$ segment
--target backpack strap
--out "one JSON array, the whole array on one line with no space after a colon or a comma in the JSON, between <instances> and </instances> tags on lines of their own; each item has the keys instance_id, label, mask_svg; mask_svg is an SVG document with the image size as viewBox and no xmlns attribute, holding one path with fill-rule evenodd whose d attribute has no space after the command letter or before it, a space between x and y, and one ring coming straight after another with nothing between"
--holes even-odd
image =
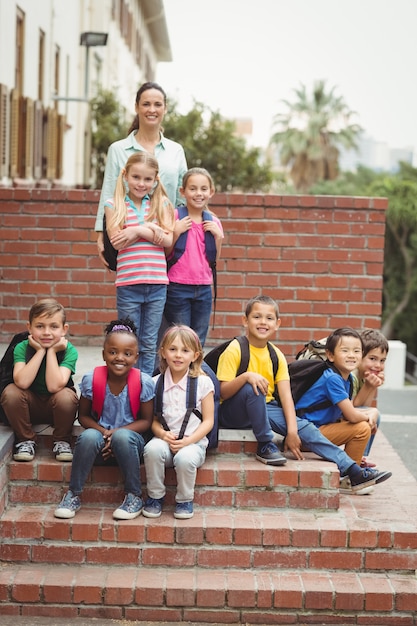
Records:
<instances>
[{"instance_id":1,"label":"backpack strap","mask_svg":"<svg viewBox=\"0 0 417 626\"><path fill-rule=\"evenodd\" d=\"M175 264L184 253L185 251L188 233L188 231L184 231L186 232L181 233L176 241L171 255L167 261L167 266L168 270ZM188 211L186 205L181 205L177 207L178 219L179 221L188 215Z\"/></svg>"},{"instance_id":2,"label":"backpack strap","mask_svg":"<svg viewBox=\"0 0 417 626\"><path fill-rule=\"evenodd\" d=\"M162 425L165 430L169 430L166 424L165 419L163 422L162 405L162 400L164 388L164 374L161 373L157 381L155 386L154 407L154 412L158 420Z\"/></svg>"},{"instance_id":3,"label":"backpack strap","mask_svg":"<svg viewBox=\"0 0 417 626\"><path fill-rule=\"evenodd\" d=\"M129 400L132 413L135 421L136 419L137 421L140 407L141 383L141 373L139 369L132 367L129 372L127 377L127 381Z\"/></svg>"},{"instance_id":4,"label":"backpack strap","mask_svg":"<svg viewBox=\"0 0 417 626\"><path fill-rule=\"evenodd\" d=\"M208 263L212 272L213 282L213 291L214 295L213 302L213 321L212 328L214 328L215 320L216 309L217 293L217 249L215 239L211 232L206 231L204 234L205 236L205 252ZM213 217L210 211L203 210L202 217L203 221L213 221Z\"/></svg>"},{"instance_id":5,"label":"backpack strap","mask_svg":"<svg viewBox=\"0 0 417 626\"><path fill-rule=\"evenodd\" d=\"M92 410L95 415L97 420L99 420L102 414L108 377L107 366L94 367L92 383ZM140 406L141 380L140 370L133 368L129 371L127 378L128 393L131 411L135 420L137 420Z\"/></svg>"},{"instance_id":6,"label":"backpack strap","mask_svg":"<svg viewBox=\"0 0 417 626\"><path fill-rule=\"evenodd\" d=\"M249 365L250 353L249 343L248 339L246 335L236 337L241 349L241 360L236 376L238 376L243 373L247 371ZM278 370L279 363L278 362L278 356L273 346L274 345L267 341L267 345L272 364L273 373L274 389L273 396L277 400L278 396L278 392L275 380Z\"/></svg>"},{"instance_id":7,"label":"backpack strap","mask_svg":"<svg viewBox=\"0 0 417 626\"><path fill-rule=\"evenodd\" d=\"M190 417L193 412L198 416L201 421L202 417L201 414L196 408L196 400L197 392L198 378L189 376L187 378L187 406L186 411L181 427L178 437L178 439L183 439Z\"/></svg>"},{"instance_id":8,"label":"backpack strap","mask_svg":"<svg viewBox=\"0 0 417 626\"><path fill-rule=\"evenodd\" d=\"M198 378L189 376L187 378L186 405L186 410L178 437L178 439L183 439L191 414L194 412L201 421L202 417L201 413L196 409L196 405ZM155 414L165 431L169 431L170 430L164 417L162 408L163 404L164 380L164 374L161 374L157 381L155 389L155 395L154 408Z\"/></svg>"},{"instance_id":9,"label":"backpack strap","mask_svg":"<svg viewBox=\"0 0 417 626\"><path fill-rule=\"evenodd\" d=\"M93 371L92 386L92 410L96 417L97 421L99 420L101 416L104 403L105 393L107 382L107 366L96 366Z\"/></svg>"},{"instance_id":10,"label":"backpack strap","mask_svg":"<svg viewBox=\"0 0 417 626\"><path fill-rule=\"evenodd\" d=\"M268 342L267 345L270 357L272 362L273 372L273 380L274 386L273 397L277 402L279 397L278 393L278 389L275 381L278 371L279 364L278 360L278 356L275 349L274 348L272 343Z\"/></svg>"},{"instance_id":11,"label":"backpack strap","mask_svg":"<svg viewBox=\"0 0 417 626\"><path fill-rule=\"evenodd\" d=\"M236 338L240 346L241 354L241 358L239 367L236 374L236 377L247 371L249 364L250 356L249 343L248 339L246 335L236 336Z\"/></svg>"}]
</instances>

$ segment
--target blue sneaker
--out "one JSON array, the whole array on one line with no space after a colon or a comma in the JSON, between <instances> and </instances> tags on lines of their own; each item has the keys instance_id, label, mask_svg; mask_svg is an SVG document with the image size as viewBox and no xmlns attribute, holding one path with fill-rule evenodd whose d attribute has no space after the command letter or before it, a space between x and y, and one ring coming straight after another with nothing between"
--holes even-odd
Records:
<instances>
[{"instance_id":1,"label":"blue sneaker","mask_svg":"<svg viewBox=\"0 0 417 626\"><path fill-rule=\"evenodd\" d=\"M192 500L187 502L176 503L176 507L174 513L174 517L178 519L188 519L193 517L193 504Z\"/></svg>"},{"instance_id":2,"label":"blue sneaker","mask_svg":"<svg viewBox=\"0 0 417 626\"><path fill-rule=\"evenodd\" d=\"M123 502L113 513L113 518L117 520L126 520L133 519L139 516L142 511L143 507L143 503L142 498L131 493L128 493L125 497Z\"/></svg>"},{"instance_id":3,"label":"blue sneaker","mask_svg":"<svg viewBox=\"0 0 417 626\"><path fill-rule=\"evenodd\" d=\"M58 518L65 519L70 519L74 517L76 512L81 508L81 503L79 495L75 495L69 490L64 496L61 501L58 507L54 512L54 516Z\"/></svg>"},{"instance_id":4,"label":"blue sneaker","mask_svg":"<svg viewBox=\"0 0 417 626\"><path fill-rule=\"evenodd\" d=\"M356 492L363 489L363 488L378 484L385 481L391 477L392 473L388 471L380 471L376 469L370 468L361 468L361 472L359 474L349 475L351 484L352 492Z\"/></svg>"},{"instance_id":5,"label":"blue sneaker","mask_svg":"<svg viewBox=\"0 0 417 626\"><path fill-rule=\"evenodd\" d=\"M287 461L286 457L282 455L275 443L271 442L259 442L257 448L256 459L266 464L271 465L279 466L284 465Z\"/></svg>"},{"instance_id":6,"label":"blue sneaker","mask_svg":"<svg viewBox=\"0 0 417 626\"><path fill-rule=\"evenodd\" d=\"M143 511L143 516L150 518L156 518L160 517L162 512L163 498L158 499L150 497L148 497L145 503Z\"/></svg>"}]
</instances>

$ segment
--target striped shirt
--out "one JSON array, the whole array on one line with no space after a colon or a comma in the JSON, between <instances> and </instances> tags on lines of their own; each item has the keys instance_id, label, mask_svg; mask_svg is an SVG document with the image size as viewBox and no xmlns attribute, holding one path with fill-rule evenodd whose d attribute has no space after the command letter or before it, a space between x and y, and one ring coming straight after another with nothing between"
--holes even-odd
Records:
<instances>
[{"instance_id":1,"label":"striped shirt","mask_svg":"<svg viewBox=\"0 0 417 626\"><path fill-rule=\"evenodd\" d=\"M154 244L144 239L139 239L138 241L123 249L119 250L117 260L116 287L140 284L168 284L167 269L165 253L163 247ZM147 194L143 199L140 209L136 208L128 196L125 197L126 202L127 214L125 228L144 224L149 213L150 207L150 200ZM113 201L107 201L106 205L114 210L114 205Z\"/></svg>"}]
</instances>

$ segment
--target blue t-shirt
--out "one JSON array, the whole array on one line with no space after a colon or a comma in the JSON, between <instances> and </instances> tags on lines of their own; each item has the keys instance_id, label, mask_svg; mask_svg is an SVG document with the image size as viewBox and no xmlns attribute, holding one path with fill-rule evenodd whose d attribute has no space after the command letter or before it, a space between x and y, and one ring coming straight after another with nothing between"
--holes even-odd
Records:
<instances>
[{"instance_id":1,"label":"blue t-shirt","mask_svg":"<svg viewBox=\"0 0 417 626\"><path fill-rule=\"evenodd\" d=\"M337 403L349 398L350 386L350 377L346 380L339 374L331 369L326 369L321 376L300 399L295 405L296 409L311 406L328 400L332 402L332 406L319 410L303 414L304 417L318 426L338 421L342 417L342 413Z\"/></svg>"},{"instance_id":2,"label":"blue t-shirt","mask_svg":"<svg viewBox=\"0 0 417 626\"><path fill-rule=\"evenodd\" d=\"M128 388L127 384L118 396L113 395L110 390L108 384L106 384L105 396L103 406L102 415L98 423L104 428L109 430L122 427L133 422L135 417L132 414L128 393ZM141 390L140 399L141 403L154 399L154 392L155 384L151 377L147 374L141 371ZM89 372L83 376L80 386L81 395L86 398L92 401L92 384L93 372Z\"/></svg>"}]
</instances>

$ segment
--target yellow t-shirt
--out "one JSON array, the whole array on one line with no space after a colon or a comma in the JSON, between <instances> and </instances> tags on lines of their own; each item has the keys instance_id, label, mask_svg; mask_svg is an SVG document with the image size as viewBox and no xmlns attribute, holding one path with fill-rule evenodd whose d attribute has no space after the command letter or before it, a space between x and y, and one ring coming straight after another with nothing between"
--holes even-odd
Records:
<instances>
[{"instance_id":1,"label":"yellow t-shirt","mask_svg":"<svg viewBox=\"0 0 417 626\"><path fill-rule=\"evenodd\" d=\"M274 344L273 347L277 353L278 361L278 369L276 377L274 382L273 375L273 366L268 347L258 348L249 344L249 348L250 356L247 371L253 372L261 375L268 380L268 392L266 398L266 402L270 402L274 399L273 395L275 384L282 380L289 380L288 366L284 355ZM236 339L231 342L220 356L217 369L217 377L222 382L228 382L235 379L241 360L241 347Z\"/></svg>"}]
</instances>

